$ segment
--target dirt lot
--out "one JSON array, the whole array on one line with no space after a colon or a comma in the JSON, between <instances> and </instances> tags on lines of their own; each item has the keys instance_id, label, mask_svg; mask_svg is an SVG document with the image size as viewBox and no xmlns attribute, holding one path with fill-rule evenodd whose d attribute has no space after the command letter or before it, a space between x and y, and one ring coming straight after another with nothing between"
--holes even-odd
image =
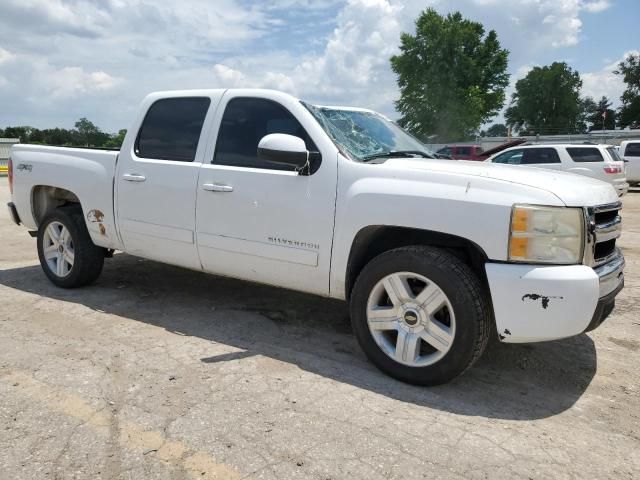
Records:
<instances>
[{"instance_id":1,"label":"dirt lot","mask_svg":"<svg viewBox=\"0 0 640 480\"><path fill-rule=\"evenodd\" d=\"M640 190L625 197L623 246L627 260L627 283L613 315L599 330L567 340L526 346L494 344L476 367L450 385L430 389L407 386L384 376L367 363L350 332L345 306L338 302L174 268L122 254L107 262L102 276L93 287L72 291L56 289L44 278L37 260L35 240L10 222L4 205L9 197L5 179L0 179L0 378L0 479L92 478L159 479L177 478L354 479L483 478L640 478Z\"/></svg>"}]
</instances>

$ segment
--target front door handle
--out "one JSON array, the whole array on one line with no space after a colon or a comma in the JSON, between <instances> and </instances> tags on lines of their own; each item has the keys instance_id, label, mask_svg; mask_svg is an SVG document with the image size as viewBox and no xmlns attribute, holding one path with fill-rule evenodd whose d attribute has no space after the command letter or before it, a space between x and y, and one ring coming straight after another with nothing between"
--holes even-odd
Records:
<instances>
[{"instance_id":1,"label":"front door handle","mask_svg":"<svg viewBox=\"0 0 640 480\"><path fill-rule=\"evenodd\" d=\"M122 177L124 181L137 182L143 182L147 179L144 175L136 174L124 173Z\"/></svg>"},{"instance_id":2,"label":"front door handle","mask_svg":"<svg viewBox=\"0 0 640 480\"><path fill-rule=\"evenodd\" d=\"M233 187L229 185L214 183L210 183L212 184L206 183L208 184L203 184L202 187L205 191L220 192L233 192Z\"/></svg>"}]
</instances>

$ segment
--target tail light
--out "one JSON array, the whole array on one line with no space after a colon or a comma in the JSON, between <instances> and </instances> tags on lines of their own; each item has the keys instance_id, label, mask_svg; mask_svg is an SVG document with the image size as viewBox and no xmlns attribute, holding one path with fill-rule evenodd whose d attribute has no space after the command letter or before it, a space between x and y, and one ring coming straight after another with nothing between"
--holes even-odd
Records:
<instances>
[{"instance_id":1,"label":"tail light","mask_svg":"<svg viewBox=\"0 0 640 480\"><path fill-rule=\"evenodd\" d=\"M622 173L622 167L618 166L603 166L605 173L610 174L617 174Z\"/></svg>"},{"instance_id":2,"label":"tail light","mask_svg":"<svg viewBox=\"0 0 640 480\"><path fill-rule=\"evenodd\" d=\"M10 157L8 160L8 178L9 188L10 194L13 194L13 165L12 160Z\"/></svg>"}]
</instances>

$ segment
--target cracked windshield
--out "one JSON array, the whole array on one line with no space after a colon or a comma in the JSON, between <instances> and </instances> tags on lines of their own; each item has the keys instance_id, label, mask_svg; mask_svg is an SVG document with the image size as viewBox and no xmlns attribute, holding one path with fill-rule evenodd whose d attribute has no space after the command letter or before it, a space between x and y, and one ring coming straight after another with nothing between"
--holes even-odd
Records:
<instances>
[{"instance_id":1,"label":"cracked windshield","mask_svg":"<svg viewBox=\"0 0 640 480\"><path fill-rule=\"evenodd\" d=\"M353 110L314 106L305 104L338 146L355 160L364 161L387 157L415 157L436 158L428 147L383 116L374 112L362 110Z\"/></svg>"}]
</instances>

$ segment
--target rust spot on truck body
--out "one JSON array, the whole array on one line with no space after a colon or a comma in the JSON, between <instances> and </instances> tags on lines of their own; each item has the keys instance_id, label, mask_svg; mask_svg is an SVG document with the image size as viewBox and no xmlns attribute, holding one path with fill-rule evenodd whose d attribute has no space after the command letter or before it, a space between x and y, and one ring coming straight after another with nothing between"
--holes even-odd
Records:
<instances>
[{"instance_id":1,"label":"rust spot on truck body","mask_svg":"<svg viewBox=\"0 0 640 480\"><path fill-rule=\"evenodd\" d=\"M90 222L95 223L99 223L103 221L104 217L104 213L99 210L95 209L90 211L89 211L87 215L87 220Z\"/></svg>"}]
</instances>

